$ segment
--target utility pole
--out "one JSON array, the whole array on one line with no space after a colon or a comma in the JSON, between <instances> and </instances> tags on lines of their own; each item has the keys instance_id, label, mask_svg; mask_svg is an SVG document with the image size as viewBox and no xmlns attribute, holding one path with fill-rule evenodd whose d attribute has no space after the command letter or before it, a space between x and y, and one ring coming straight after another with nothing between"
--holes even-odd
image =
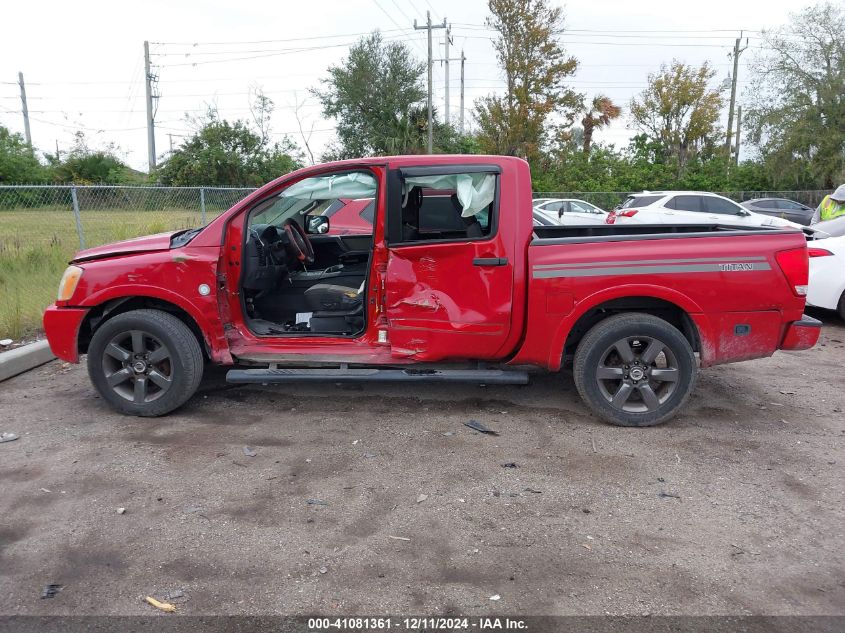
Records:
<instances>
[{"instance_id":1,"label":"utility pole","mask_svg":"<svg viewBox=\"0 0 845 633\"><path fill-rule=\"evenodd\" d=\"M450 61L460 61L461 65L460 78L460 112L459 125L460 133L463 134L464 130L465 87L465 63L466 59L463 49L459 58L448 58L448 45L447 43L447 57L443 59L433 60L446 63L446 92L445 96L446 108L446 123L450 124L450 118L449 105L450 101L449 96L449 78L448 65Z\"/></svg>"},{"instance_id":2,"label":"utility pole","mask_svg":"<svg viewBox=\"0 0 845 633\"><path fill-rule=\"evenodd\" d=\"M145 78L146 100L147 130L148 152L148 164L150 174L156 167L155 135L153 101L154 97L152 83L154 78L151 72L149 50L149 42L144 40Z\"/></svg>"},{"instance_id":3,"label":"utility pole","mask_svg":"<svg viewBox=\"0 0 845 633\"><path fill-rule=\"evenodd\" d=\"M61 161L60 151L59 148L58 139L55 140L56 150L56 161L59 162Z\"/></svg>"},{"instance_id":4,"label":"utility pole","mask_svg":"<svg viewBox=\"0 0 845 633\"><path fill-rule=\"evenodd\" d=\"M427 102L428 112L428 128L427 151L429 154L433 153L433 81L432 72L433 68L432 33L432 29L446 28L446 19L444 18L442 25L432 25L430 11L427 11L427 21L425 26L418 26L416 19L414 22L414 30L427 30L427 39L428 45L427 58L428 98Z\"/></svg>"},{"instance_id":5,"label":"utility pole","mask_svg":"<svg viewBox=\"0 0 845 633\"><path fill-rule=\"evenodd\" d=\"M736 134L735 157L734 164L738 165L739 156L741 141L741 132L742 110L741 105L737 107L737 123Z\"/></svg>"},{"instance_id":6,"label":"utility pole","mask_svg":"<svg viewBox=\"0 0 845 633\"><path fill-rule=\"evenodd\" d=\"M23 72L19 72L19 78L20 96L22 104L22 112L24 121L25 139L26 143L30 150L32 150L32 143L30 126L28 108Z\"/></svg>"},{"instance_id":7,"label":"utility pole","mask_svg":"<svg viewBox=\"0 0 845 633\"><path fill-rule=\"evenodd\" d=\"M173 152L173 135L172 133L168 133L169 141L169 152L172 156Z\"/></svg>"},{"instance_id":8,"label":"utility pole","mask_svg":"<svg viewBox=\"0 0 845 633\"><path fill-rule=\"evenodd\" d=\"M445 47L445 116L445 122L448 126L450 122L450 53L449 49L451 36L451 28L450 26L446 28Z\"/></svg>"},{"instance_id":9,"label":"utility pole","mask_svg":"<svg viewBox=\"0 0 845 633\"><path fill-rule=\"evenodd\" d=\"M745 47L740 48L741 41L743 32L741 30L740 37L735 40L735 44L733 52L733 69L729 113L725 146L728 158L728 165L730 164L732 145L731 136L732 138L734 110L736 99L736 94L738 78L739 58L742 52L747 49L748 45L747 37Z\"/></svg>"},{"instance_id":10,"label":"utility pole","mask_svg":"<svg viewBox=\"0 0 845 633\"><path fill-rule=\"evenodd\" d=\"M466 59L463 48L461 54L460 89L460 122L459 126L461 135L464 133L464 121L465 99L465 63Z\"/></svg>"}]
</instances>

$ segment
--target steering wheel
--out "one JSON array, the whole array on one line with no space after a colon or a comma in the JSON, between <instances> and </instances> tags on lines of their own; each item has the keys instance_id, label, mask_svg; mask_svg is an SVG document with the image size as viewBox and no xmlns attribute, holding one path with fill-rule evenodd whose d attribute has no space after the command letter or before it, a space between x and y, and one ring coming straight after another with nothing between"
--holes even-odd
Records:
<instances>
[{"instance_id":1,"label":"steering wheel","mask_svg":"<svg viewBox=\"0 0 845 633\"><path fill-rule=\"evenodd\" d=\"M299 223L295 219L291 218L283 222L283 229L288 239L289 248L293 256L304 265L310 265L314 263L315 257L313 247L306 233Z\"/></svg>"}]
</instances>

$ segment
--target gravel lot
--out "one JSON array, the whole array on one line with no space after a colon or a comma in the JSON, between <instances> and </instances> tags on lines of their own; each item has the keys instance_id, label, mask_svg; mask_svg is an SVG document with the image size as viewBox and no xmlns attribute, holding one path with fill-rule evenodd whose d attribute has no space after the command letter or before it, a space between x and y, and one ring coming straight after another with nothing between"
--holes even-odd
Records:
<instances>
[{"instance_id":1,"label":"gravel lot","mask_svg":"<svg viewBox=\"0 0 845 633\"><path fill-rule=\"evenodd\" d=\"M257 614L484 614L492 610L516 614L845 614L845 511L843 505L845 450L845 326L824 312L826 323L821 346L802 353L779 352L775 358L704 370L688 410L667 425L650 429L611 428L590 415L578 400L570 376L538 376L529 387L417 386L230 387L215 370L189 405L167 418L148 420L116 415L95 395L84 368L54 362L0 385L0 431L18 432L20 439L0 446L0 614L151 614L142 597L180 590L185 596L171 600L182 613ZM462 425L473 418L500 432L498 437L479 434ZM55 599L39 599L43 584L65 585Z\"/></svg>"}]
</instances>

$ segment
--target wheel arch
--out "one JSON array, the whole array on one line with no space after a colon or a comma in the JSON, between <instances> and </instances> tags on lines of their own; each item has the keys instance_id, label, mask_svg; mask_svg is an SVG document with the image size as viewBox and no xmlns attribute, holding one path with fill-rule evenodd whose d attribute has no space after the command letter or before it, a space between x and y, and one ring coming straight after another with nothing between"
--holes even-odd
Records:
<instances>
[{"instance_id":1,"label":"wheel arch","mask_svg":"<svg viewBox=\"0 0 845 633\"><path fill-rule=\"evenodd\" d=\"M583 306L562 338L562 343L558 348L561 352L556 361L562 365L572 358L579 343L591 328L613 315L628 312L637 312L649 314L662 319L677 328L689 342L694 352L702 352L701 332L691 314L695 312L694 306L687 303L686 307L666 298L648 294L636 294L610 298Z\"/></svg>"},{"instance_id":2,"label":"wheel arch","mask_svg":"<svg viewBox=\"0 0 845 633\"><path fill-rule=\"evenodd\" d=\"M94 332L107 321L120 314L139 309L153 309L162 311L173 315L185 324L195 336L206 359L214 358L214 352L196 318L183 307L161 298L141 295L130 295L110 299L96 305L89 309L80 326L77 343L79 354L86 353Z\"/></svg>"}]
</instances>

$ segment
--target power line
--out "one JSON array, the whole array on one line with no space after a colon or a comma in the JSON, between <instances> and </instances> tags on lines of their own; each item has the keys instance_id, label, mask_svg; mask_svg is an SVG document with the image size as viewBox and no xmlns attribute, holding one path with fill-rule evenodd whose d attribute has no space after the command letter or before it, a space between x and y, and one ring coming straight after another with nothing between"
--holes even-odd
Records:
<instances>
[{"instance_id":1,"label":"power line","mask_svg":"<svg viewBox=\"0 0 845 633\"><path fill-rule=\"evenodd\" d=\"M276 50L262 54L252 55L225 59L203 60L179 63L173 63L157 64L158 67L163 67L197 66L202 65L251 60L298 53L335 48L349 47L357 42L345 42L345 43ZM402 38L398 36L383 38L387 40L402 39L408 42L408 38ZM165 54L156 54L162 56Z\"/></svg>"},{"instance_id":2,"label":"power line","mask_svg":"<svg viewBox=\"0 0 845 633\"><path fill-rule=\"evenodd\" d=\"M151 44L166 46L189 46L194 47L212 45L235 45L281 43L289 42L336 38L365 36L371 34L371 31L364 32L341 34L335 34L294 38L267 40L239 41L199 42L151 42ZM386 33L398 31L406 32L409 30L404 28L397 24L397 29L382 30L381 33Z\"/></svg>"}]
</instances>

